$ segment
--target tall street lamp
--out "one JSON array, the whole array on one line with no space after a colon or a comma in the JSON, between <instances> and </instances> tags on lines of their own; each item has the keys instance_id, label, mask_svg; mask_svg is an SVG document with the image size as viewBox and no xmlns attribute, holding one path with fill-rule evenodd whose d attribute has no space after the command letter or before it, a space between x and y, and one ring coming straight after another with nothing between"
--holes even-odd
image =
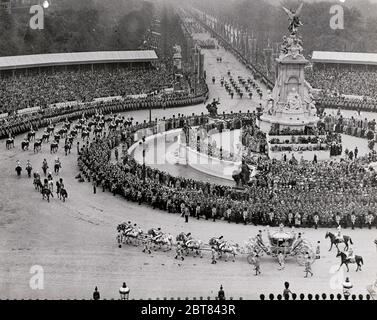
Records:
<instances>
[{"instance_id":1,"label":"tall street lamp","mask_svg":"<svg viewBox=\"0 0 377 320\"><path fill-rule=\"evenodd\" d=\"M140 140L139 145L142 145L142 149L143 165L143 180L145 183L146 179L146 174L145 157L146 149L145 140L145 136L143 136L141 142Z\"/></svg>"}]
</instances>

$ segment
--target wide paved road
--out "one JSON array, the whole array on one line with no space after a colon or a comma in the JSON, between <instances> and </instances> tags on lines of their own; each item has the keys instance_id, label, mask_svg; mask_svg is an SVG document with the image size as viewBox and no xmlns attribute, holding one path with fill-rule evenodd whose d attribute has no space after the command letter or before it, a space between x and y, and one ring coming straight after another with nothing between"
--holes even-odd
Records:
<instances>
[{"instance_id":1,"label":"wide paved road","mask_svg":"<svg viewBox=\"0 0 377 320\"><path fill-rule=\"evenodd\" d=\"M152 227L159 227L175 235L182 231L192 232L193 236L207 242L210 237L223 235L225 239L232 240L241 244L258 231L259 227L231 224L220 222L190 220L187 225L179 215L170 214L132 203L98 190L94 195L90 183L79 183L74 178L77 173L76 149L66 158L60 148L58 155L62 160L62 175L69 194L67 202L63 203L55 198L49 203L42 201L40 194L33 189L32 182L24 173L19 180L14 171L16 161L20 160L23 166L29 158L35 170L41 170L42 159L46 158L51 166L55 156L48 153L48 146L43 144L43 153L34 155L31 151L20 152L21 137L16 137L16 149L6 151L3 140L0 146L0 298L78 298L91 298L94 287L98 285L102 298L118 298L118 289L124 280L131 289L131 298L214 296L222 283L228 297L258 298L260 293L282 293L284 281L289 281L294 292L339 293L340 289L331 290L336 280L330 270L339 263L334 252L327 253L328 244L324 238L326 230L300 230L314 244L320 239L323 257L313 265L314 277L305 280L303 268L292 259L288 261L285 270L278 271L276 261L268 257L262 259L262 275L256 278L245 256L238 256L236 262L221 262L212 266L208 252L203 259L189 257L182 263L175 260L173 252L158 252L148 255L142 253L141 248L131 247L118 248L115 239L117 223L129 220L137 223L146 230ZM351 236L355 244L355 253L363 256L365 264L362 272L355 273L353 265L349 274L354 285L354 292L365 293L365 286L375 279L377 255L373 241L376 236L376 230L348 230L344 232ZM31 276L30 267L40 265L44 270L44 290L32 290L29 285ZM160 117L185 112L201 112L200 105L182 109L153 111ZM207 67L207 75L220 74L223 69L213 61L213 67ZM134 112L132 116L139 121L148 118L148 112ZM221 88L210 85L211 95L215 96L221 93ZM234 105L224 105L224 110L230 110ZM208 51L207 55L215 57L215 52Z\"/></svg>"}]
</instances>

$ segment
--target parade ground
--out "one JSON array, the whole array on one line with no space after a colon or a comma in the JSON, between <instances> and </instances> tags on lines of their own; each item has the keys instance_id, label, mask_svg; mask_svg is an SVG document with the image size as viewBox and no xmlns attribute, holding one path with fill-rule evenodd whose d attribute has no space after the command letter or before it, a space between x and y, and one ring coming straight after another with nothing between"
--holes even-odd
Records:
<instances>
[{"instance_id":1,"label":"parade ground","mask_svg":"<svg viewBox=\"0 0 377 320\"><path fill-rule=\"evenodd\" d=\"M100 189L94 195L91 183L79 183L75 177L78 173L76 148L66 157L60 144L58 154L50 154L48 144L43 144L41 153L34 154L32 150L22 152L20 147L23 136L17 136L15 140L15 148L7 151L3 140L0 147L0 299L90 299L95 286L99 289L102 298L119 298L118 290L124 281L131 290L130 298L140 299L155 298L215 297L222 283L227 297L250 299L258 299L260 294L282 294L285 280L290 282L292 293L342 293L341 284L348 275L354 286L352 292L366 294L366 287L376 279L377 253L375 243L376 229L344 229L342 233L351 237L355 254L363 256L364 265L361 272L355 272L355 264L351 265L348 274L344 268L337 272L341 259L336 257L336 248L329 252L330 242L325 237L327 230L336 233L336 229L297 229L315 247L320 240L321 256L312 266L314 277L304 278L304 267L299 265L294 258L287 258L285 270L278 270L277 260L268 256L261 257L261 275L254 276L253 266L248 263L245 255L236 255L236 262L219 260L217 264L211 264L210 252L204 252L203 258L189 256L183 261L174 260L175 252L154 251L150 254L142 253L142 247L126 246L119 248L116 239L116 226L125 221L136 223L145 231L160 227L165 232L175 236L182 232L191 232L193 237L207 243L210 238L222 236L241 245L262 230L265 243L267 239L266 227L190 218L187 224L181 216L131 202ZM252 98L235 96L232 100L218 80L230 70L233 76L249 77L250 73L232 54L222 49L203 50L209 91L209 101L220 98L219 113L254 111L261 101L256 95ZM23 167L29 159L35 171L41 172L42 161L46 158L52 172L54 159L58 156L63 164L60 174L70 197L64 203L55 197L48 204L34 188L32 178L28 178L24 169L21 178L16 176L15 167L18 159ZM180 108L152 110L152 118L170 117L179 113L186 115L207 113L205 104ZM192 169L167 164L163 169L176 174L216 182ZM30 286L33 265L43 267L44 278L43 289L34 291ZM367 149L366 140L343 135L343 145L351 149L358 146L362 155ZM122 114L140 122L149 119L148 110ZM213 76L217 79L214 85L211 80ZM220 55L222 62L215 61ZM41 128L36 135L41 135ZM266 88L262 88L265 96Z\"/></svg>"}]
</instances>

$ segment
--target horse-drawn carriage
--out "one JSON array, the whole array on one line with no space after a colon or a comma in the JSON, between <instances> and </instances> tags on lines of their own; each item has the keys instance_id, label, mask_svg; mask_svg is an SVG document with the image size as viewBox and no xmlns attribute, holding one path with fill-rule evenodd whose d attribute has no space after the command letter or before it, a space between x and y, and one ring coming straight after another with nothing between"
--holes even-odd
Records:
<instances>
[{"instance_id":1,"label":"horse-drawn carriage","mask_svg":"<svg viewBox=\"0 0 377 320\"><path fill-rule=\"evenodd\" d=\"M132 244L135 246L142 244L144 248L142 252L147 252L151 253L151 248L156 249L165 247L164 251L168 251L175 247L179 248L181 253L188 255L192 253L196 256L202 257L202 251L212 251L216 252L216 260L224 257L226 262L231 256L234 263L236 255L246 255L248 263L254 264L256 255L261 256L265 254L276 258L281 251L285 256L296 257L297 262L302 266L307 262L306 257L309 256L312 264L315 260L315 253L311 245L307 240L303 239L294 232L285 232L281 224L279 231L271 232L268 230L269 245L264 245L261 234L259 234L254 238L250 238L243 247L232 241L228 241L220 237L212 237L207 244L200 240L192 238L191 233L186 234L182 232L176 238L175 244L171 234L162 233L160 229L151 229L146 233L136 225L132 226L130 222L118 225L117 229L118 233L117 238L119 248L124 244Z\"/></svg>"},{"instance_id":2,"label":"horse-drawn carriage","mask_svg":"<svg viewBox=\"0 0 377 320\"><path fill-rule=\"evenodd\" d=\"M254 257L257 255L261 256L265 254L276 258L280 252L287 257L295 257L299 265L305 265L308 255L312 264L315 260L315 252L310 242L298 235L298 237L294 231L284 231L282 224L279 229L279 230L271 232L270 230L267 231L269 243L268 245L263 242L261 234L254 238L251 238L245 245L245 249L243 253L248 253L247 259L250 264L254 264Z\"/></svg>"}]
</instances>

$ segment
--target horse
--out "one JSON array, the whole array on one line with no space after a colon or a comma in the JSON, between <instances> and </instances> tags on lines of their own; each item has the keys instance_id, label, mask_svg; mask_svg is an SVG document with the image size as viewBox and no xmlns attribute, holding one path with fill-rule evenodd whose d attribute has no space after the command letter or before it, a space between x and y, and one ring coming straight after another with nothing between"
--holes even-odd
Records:
<instances>
[{"instance_id":1,"label":"horse","mask_svg":"<svg viewBox=\"0 0 377 320\"><path fill-rule=\"evenodd\" d=\"M167 248L168 249L164 251L169 251L172 249L173 243L173 236L170 234L162 234L162 235L159 239L155 239L154 240L155 234L152 229L148 231L148 236L149 234L150 238L148 242L152 243L154 246L155 251L155 245L159 245L159 249L163 248L162 247L162 246L166 246Z\"/></svg>"},{"instance_id":2,"label":"horse","mask_svg":"<svg viewBox=\"0 0 377 320\"><path fill-rule=\"evenodd\" d=\"M66 121L63 125L64 128L68 130L70 130L71 124L69 121Z\"/></svg>"},{"instance_id":3,"label":"horse","mask_svg":"<svg viewBox=\"0 0 377 320\"><path fill-rule=\"evenodd\" d=\"M63 127L65 128L61 128L58 132L59 138L61 137L65 137L67 133L67 128Z\"/></svg>"},{"instance_id":4,"label":"horse","mask_svg":"<svg viewBox=\"0 0 377 320\"><path fill-rule=\"evenodd\" d=\"M61 167L61 164L59 163L55 163L54 166L54 172L57 176L58 175Z\"/></svg>"},{"instance_id":5,"label":"horse","mask_svg":"<svg viewBox=\"0 0 377 320\"><path fill-rule=\"evenodd\" d=\"M227 262L229 255L233 255L233 262L235 262L235 257L237 253L240 249L238 244L230 243L226 241L220 241L219 238L214 237L209 240L209 245L214 246L219 255L219 258L221 258L223 253L225 253L225 262Z\"/></svg>"},{"instance_id":6,"label":"horse","mask_svg":"<svg viewBox=\"0 0 377 320\"><path fill-rule=\"evenodd\" d=\"M18 177L20 177L21 176L22 168L20 165L17 165L15 169L16 172Z\"/></svg>"},{"instance_id":7,"label":"horse","mask_svg":"<svg viewBox=\"0 0 377 320\"><path fill-rule=\"evenodd\" d=\"M87 126L89 129L93 126L95 126L96 122L95 122L91 120L92 121L88 121Z\"/></svg>"},{"instance_id":8,"label":"horse","mask_svg":"<svg viewBox=\"0 0 377 320\"><path fill-rule=\"evenodd\" d=\"M55 141L53 141L50 146L50 151L51 155L52 153L56 153L58 150L58 143Z\"/></svg>"},{"instance_id":9,"label":"horse","mask_svg":"<svg viewBox=\"0 0 377 320\"><path fill-rule=\"evenodd\" d=\"M67 197L68 199L68 194L65 188L60 188L59 198L60 198L64 203Z\"/></svg>"},{"instance_id":10,"label":"horse","mask_svg":"<svg viewBox=\"0 0 377 320\"><path fill-rule=\"evenodd\" d=\"M112 122L112 123L109 124L109 131L115 131L117 127L117 124Z\"/></svg>"},{"instance_id":11,"label":"horse","mask_svg":"<svg viewBox=\"0 0 377 320\"><path fill-rule=\"evenodd\" d=\"M69 133L66 139L66 141L68 141L70 145L72 145L74 140L74 136L73 136L70 134Z\"/></svg>"},{"instance_id":12,"label":"horse","mask_svg":"<svg viewBox=\"0 0 377 320\"><path fill-rule=\"evenodd\" d=\"M47 129L47 132L49 135L54 132L55 128L55 126L51 124L47 127L46 131Z\"/></svg>"},{"instance_id":13,"label":"horse","mask_svg":"<svg viewBox=\"0 0 377 320\"><path fill-rule=\"evenodd\" d=\"M81 134L81 136L82 140L89 139L89 131L87 130L83 130Z\"/></svg>"},{"instance_id":14,"label":"horse","mask_svg":"<svg viewBox=\"0 0 377 320\"><path fill-rule=\"evenodd\" d=\"M97 126L94 128L94 133L95 135L100 134L102 134L103 129L101 128L103 127Z\"/></svg>"},{"instance_id":15,"label":"horse","mask_svg":"<svg viewBox=\"0 0 377 320\"><path fill-rule=\"evenodd\" d=\"M41 195L42 193L42 199L43 199L47 198L47 201L50 202L50 195L53 199L53 194L50 189L46 188L42 188Z\"/></svg>"},{"instance_id":16,"label":"horse","mask_svg":"<svg viewBox=\"0 0 377 320\"><path fill-rule=\"evenodd\" d=\"M38 141L34 142L34 153L38 153L40 150L41 152L42 142L41 140L36 140Z\"/></svg>"},{"instance_id":17,"label":"horse","mask_svg":"<svg viewBox=\"0 0 377 320\"><path fill-rule=\"evenodd\" d=\"M34 179L33 184L36 190L38 191L42 191L43 187L40 177L34 177Z\"/></svg>"},{"instance_id":18,"label":"horse","mask_svg":"<svg viewBox=\"0 0 377 320\"><path fill-rule=\"evenodd\" d=\"M342 265L345 264L347 268L347 272L349 272L349 269L348 264L351 264L356 263L357 266L356 271L356 273L359 269L361 272L361 267L363 264L363 259L361 256L355 255L356 256L352 259L348 257L347 257L346 253L343 252L338 250L337 256L335 257L341 257L341 263L338 270L339 271Z\"/></svg>"},{"instance_id":19,"label":"horse","mask_svg":"<svg viewBox=\"0 0 377 320\"><path fill-rule=\"evenodd\" d=\"M49 142L50 134L48 132L44 132L42 136L42 141L45 142Z\"/></svg>"},{"instance_id":20,"label":"horse","mask_svg":"<svg viewBox=\"0 0 377 320\"><path fill-rule=\"evenodd\" d=\"M190 249L192 253L195 249L195 254L201 257L199 258L202 258L203 257L201 248L202 250L203 243L201 240L189 239L185 233L181 233L176 237L176 241L180 241L184 244L182 246L183 248L186 252L186 256L188 256L190 251Z\"/></svg>"},{"instance_id":21,"label":"horse","mask_svg":"<svg viewBox=\"0 0 377 320\"><path fill-rule=\"evenodd\" d=\"M10 137L11 138L6 139L6 149L8 150L12 148L14 148L14 138Z\"/></svg>"},{"instance_id":22,"label":"horse","mask_svg":"<svg viewBox=\"0 0 377 320\"><path fill-rule=\"evenodd\" d=\"M353 244L351 237L345 235L341 238L343 239L338 239L333 233L329 232L327 232L325 238L330 238L331 245L329 250L330 252L334 244L339 251L338 244L340 243L344 243L345 245L344 251L348 251L349 245L350 244L348 243Z\"/></svg>"},{"instance_id":23,"label":"horse","mask_svg":"<svg viewBox=\"0 0 377 320\"><path fill-rule=\"evenodd\" d=\"M72 152L71 151L71 146L72 144L67 141L64 146L65 154L67 157L68 153Z\"/></svg>"},{"instance_id":24,"label":"horse","mask_svg":"<svg viewBox=\"0 0 377 320\"><path fill-rule=\"evenodd\" d=\"M48 188L53 194L53 190L54 184L53 180L49 180L48 183Z\"/></svg>"},{"instance_id":25,"label":"horse","mask_svg":"<svg viewBox=\"0 0 377 320\"><path fill-rule=\"evenodd\" d=\"M78 124L76 124L74 128L75 128L76 131L81 131L82 129L82 124L80 123Z\"/></svg>"},{"instance_id":26,"label":"horse","mask_svg":"<svg viewBox=\"0 0 377 320\"><path fill-rule=\"evenodd\" d=\"M137 246L138 242L138 241L143 234L144 234L143 230L139 227L131 227L133 228L126 233L123 232L123 238L125 243L132 243L132 241L134 242L134 246Z\"/></svg>"},{"instance_id":27,"label":"horse","mask_svg":"<svg viewBox=\"0 0 377 320\"><path fill-rule=\"evenodd\" d=\"M32 178L31 177L32 168L31 165L27 165L26 169L28 176L28 178Z\"/></svg>"},{"instance_id":28,"label":"horse","mask_svg":"<svg viewBox=\"0 0 377 320\"><path fill-rule=\"evenodd\" d=\"M102 130L105 126L105 121L104 120L100 120L98 123L98 126L102 128Z\"/></svg>"},{"instance_id":29,"label":"horse","mask_svg":"<svg viewBox=\"0 0 377 320\"><path fill-rule=\"evenodd\" d=\"M35 140L35 131L32 130L28 132L27 135L27 139L30 143L31 140Z\"/></svg>"},{"instance_id":30,"label":"horse","mask_svg":"<svg viewBox=\"0 0 377 320\"><path fill-rule=\"evenodd\" d=\"M70 131L70 135L74 138L76 137L78 133L77 129L73 129Z\"/></svg>"},{"instance_id":31,"label":"horse","mask_svg":"<svg viewBox=\"0 0 377 320\"><path fill-rule=\"evenodd\" d=\"M58 144L60 141L61 135L59 133L55 133L57 134L54 134L54 142L55 140Z\"/></svg>"},{"instance_id":32,"label":"horse","mask_svg":"<svg viewBox=\"0 0 377 320\"><path fill-rule=\"evenodd\" d=\"M29 148L29 141L27 140L25 140L21 142L21 145L22 151L28 150Z\"/></svg>"}]
</instances>

